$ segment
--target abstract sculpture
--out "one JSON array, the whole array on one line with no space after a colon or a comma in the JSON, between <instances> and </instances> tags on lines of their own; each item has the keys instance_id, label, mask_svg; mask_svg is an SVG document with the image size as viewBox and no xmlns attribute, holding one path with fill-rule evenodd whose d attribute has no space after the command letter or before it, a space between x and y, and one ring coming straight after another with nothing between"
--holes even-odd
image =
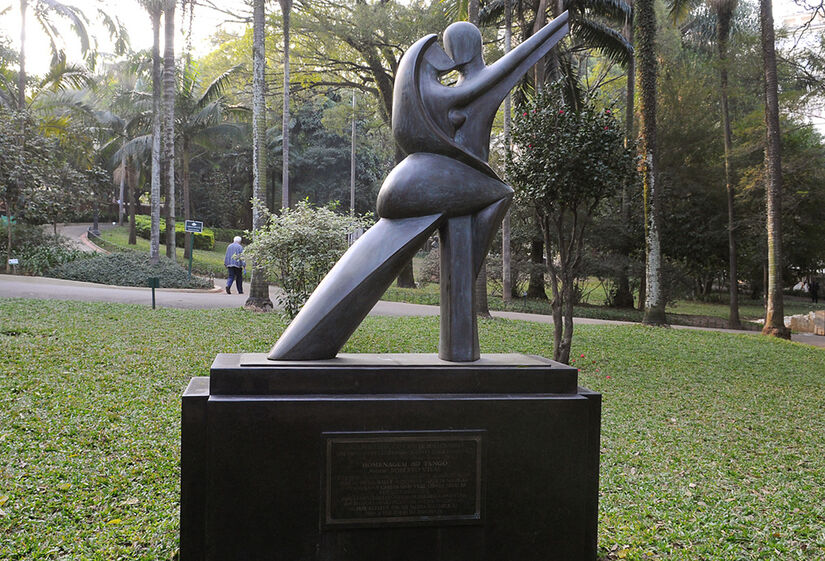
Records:
<instances>
[{"instance_id":1,"label":"abstract sculpture","mask_svg":"<svg viewBox=\"0 0 825 561\"><path fill-rule=\"evenodd\" d=\"M475 310L474 283L497 229L512 199L513 192L487 164L492 123L499 105L521 77L568 32L566 11L489 67L483 62L481 34L474 25L464 22L453 23L444 32L444 50L438 45L436 35L429 35L414 43L402 58L397 71L393 95L392 131L396 142L408 156L392 170L381 187L377 201L378 222L353 245L326 276L269 353L269 360L313 360L333 358L428 236L439 228L441 263L441 316L439 357L446 361L469 362L480 358ZM460 77L454 86L443 86L439 77L455 69Z\"/></svg>"}]
</instances>

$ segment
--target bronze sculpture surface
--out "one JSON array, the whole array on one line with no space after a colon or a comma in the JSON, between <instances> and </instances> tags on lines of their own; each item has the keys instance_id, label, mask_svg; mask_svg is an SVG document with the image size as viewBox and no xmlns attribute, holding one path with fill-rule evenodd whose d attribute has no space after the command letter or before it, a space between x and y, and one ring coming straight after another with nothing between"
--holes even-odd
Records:
<instances>
[{"instance_id":1,"label":"bronze sculpture surface","mask_svg":"<svg viewBox=\"0 0 825 561\"><path fill-rule=\"evenodd\" d=\"M393 94L392 130L396 142L408 156L394 168L383 183L377 199L378 222L353 245L327 275L269 353L269 360L314 360L334 357L398 274L431 233L438 229L441 247L441 320L439 358L460 363L477 360L480 356L475 311L474 282L513 195L513 189L504 183L487 163L492 124L499 105L518 80L568 32L566 11L489 67L483 62L481 34L473 24L457 21L444 31L444 49L438 44L436 35L429 35L412 44L399 63ZM454 70L460 75L454 86L442 85L441 76Z\"/></svg>"}]
</instances>

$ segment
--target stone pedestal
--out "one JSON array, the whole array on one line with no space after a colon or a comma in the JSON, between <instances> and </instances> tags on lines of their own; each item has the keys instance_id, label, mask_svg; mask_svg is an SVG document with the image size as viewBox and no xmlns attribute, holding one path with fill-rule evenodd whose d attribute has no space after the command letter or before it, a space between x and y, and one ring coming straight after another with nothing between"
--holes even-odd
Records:
<instances>
[{"instance_id":1,"label":"stone pedestal","mask_svg":"<svg viewBox=\"0 0 825 561\"><path fill-rule=\"evenodd\" d=\"M592 561L596 555L600 395L577 386L577 370L539 357L523 355L485 355L474 363L447 363L432 355L340 355L336 360L274 363L259 354L219 355L213 364L210 378L193 378L182 399L181 560L400 561Z\"/></svg>"}]
</instances>

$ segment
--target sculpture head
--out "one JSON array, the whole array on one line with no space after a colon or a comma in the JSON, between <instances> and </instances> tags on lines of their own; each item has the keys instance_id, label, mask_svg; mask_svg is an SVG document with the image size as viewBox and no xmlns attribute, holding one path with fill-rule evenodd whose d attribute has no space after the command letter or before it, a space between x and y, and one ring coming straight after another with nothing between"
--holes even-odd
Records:
<instances>
[{"instance_id":1,"label":"sculpture head","mask_svg":"<svg viewBox=\"0 0 825 561\"><path fill-rule=\"evenodd\" d=\"M482 38L479 29L474 25L468 22L455 22L446 28L443 35L444 46L447 53L457 65L463 66L476 61L481 62L482 50Z\"/></svg>"}]
</instances>

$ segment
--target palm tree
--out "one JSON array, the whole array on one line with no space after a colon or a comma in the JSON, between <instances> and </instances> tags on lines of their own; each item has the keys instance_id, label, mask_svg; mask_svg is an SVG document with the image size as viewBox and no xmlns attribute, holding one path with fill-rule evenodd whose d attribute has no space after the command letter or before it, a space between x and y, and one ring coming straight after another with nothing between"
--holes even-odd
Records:
<instances>
[{"instance_id":1,"label":"palm tree","mask_svg":"<svg viewBox=\"0 0 825 561\"><path fill-rule=\"evenodd\" d=\"M282 144L283 148L282 153L283 160L282 171L282 208L288 208L290 205L289 192L289 132L290 110L289 105L290 89L290 14L292 6L292 0L279 0L282 12L283 26L283 66L284 70L283 87L282 135Z\"/></svg>"},{"instance_id":2,"label":"palm tree","mask_svg":"<svg viewBox=\"0 0 825 561\"><path fill-rule=\"evenodd\" d=\"M784 326L784 313L782 271L781 218L782 177L781 162L778 94L775 43L771 0L760 0L760 18L762 51L764 70L766 137L767 142L765 154L766 214L768 257L768 281L766 289L767 304L765 322L761 333L789 339L790 331Z\"/></svg>"},{"instance_id":3,"label":"palm tree","mask_svg":"<svg viewBox=\"0 0 825 561\"><path fill-rule=\"evenodd\" d=\"M161 97L161 69L159 48L160 36L160 20L163 9L162 0L140 0L142 6L149 12L153 34L152 61L152 124L150 201L151 211L150 252L150 259L152 263L159 263L159 248L160 201L161 187Z\"/></svg>"},{"instance_id":4,"label":"palm tree","mask_svg":"<svg viewBox=\"0 0 825 561\"><path fill-rule=\"evenodd\" d=\"M641 156L640 168L643 184L646 250L646 298L643 322L650 325L662 325L666 323L665 310L665 302L662 284L662 255L660 237L661 189L657 182L656 169L656 81L657 77L656 42L656 18L653 0L636 0L635 5L634 21L638 39L636 54L639 65L640 110L641 118L640 142Z\"/></svg>"},{"instance_id":5,"label":"palm tree","mask_svg":"<svg viewBox=\"0 0 825 561\"><path fill-rule=\"evenodd\" d=\"M81 43L81 49L84 54L89 50L89 39L86 29L87 21L82 11L76 7L53 0L34 0L34 14L36 19L49 38L50 46L53 56L53 65L57 64L61 58L65 60L65 55L55 40L60 37L60 32L51 19L54 14L69 20ZM26 60L25 54L26 48L26 15L30 0L20 0L20 12L21 16L20 33L20 45L18 83L18 108L22 110L26 104L25 92L27 77L25 64Z\"/></svg>"},{"instance_id":6,"label":"palm tree","mask_svg":"<svg viewBox=\"0 0 825 561\"><path fill-rule=\"evenodd\" d=\"M257 201L264 201L266 191L266 149L265 86L265 0L253 0L253 72L252 95L253 185L253 198ZM269 296L269 288L263 272L255 268L253 263L249 297L245 303L245 307L266 311L271 310L273 306ZM253 207L253 231L256 231L263 226L264 216L256 203Z\"/></svg>"},{"instance_id":7,"label":"palm tree","mask_svg":"<svg viewBox=\"0 0 825 561\"><path fill-rule=\"evenodd\" d=\"M163 91L163 160L167 186L166 211L166 256L174 260L176 255L175 224L175 92L175 83L174 24L176 0L166 0L164 10L164 53L162 83Z\"/></svg>"},{"instance_id":8,"label":"palm tree","mask_svg":"<svg viewBox=\"0 0 825 561\"><path fill-rule=\"evenodd\" d=\"M738 309L738 281L734 202L735 198L733 173L731 160L732 146L732 132L728 98L728 48L733 17L737 4L737 0L706 0L714 15L716 22L716 44L719 61L720 103L724 149L724 168L728 209L730 303L728 324L730 328L737 329L741 327ZM671 17L675 20L683 18L688 10L695 6L695 1L683 0L672 0L670 8Z\"/></svg>"},{"instance_id":9,"label":"palm tree","mask_svg":"<svg viewBox=\"0 0 825 561\"><path fill-rule=\"evenodd\" d=\"M247 113L247 109L228 107L224 93L232 77L241 67L237 66L225 72L206 87L202 87L198 74L191 66L184 69L177 97L176 112L177 141L180 148L183 206L184 220L191 220L190 179L190 164L193 158L214 148L217 139L240 135L243 129L235 124L226 122L226 117L231 114ZM184 257L189 258L190 239L191 233L186 233ZM192 153L195 148L200 148L200 153Z\"/></svg>"}]
</instances>

